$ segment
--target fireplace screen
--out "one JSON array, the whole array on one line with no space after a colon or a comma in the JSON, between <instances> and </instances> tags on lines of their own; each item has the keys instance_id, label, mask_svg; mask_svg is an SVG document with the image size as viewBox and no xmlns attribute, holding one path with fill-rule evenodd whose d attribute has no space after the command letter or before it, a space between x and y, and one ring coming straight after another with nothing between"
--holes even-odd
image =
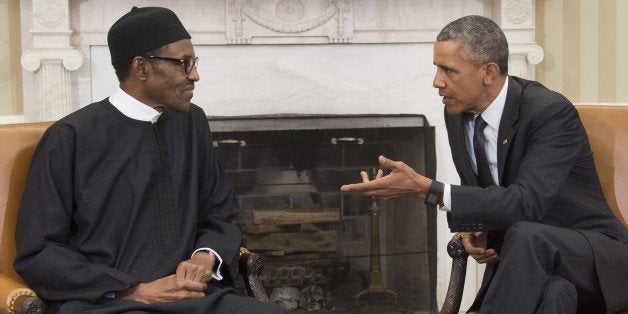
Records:
<instances>
[{"instance_id":1,"label":"fireplace screen","mask_svg":"<svg viewBox=\"0 0 628 314\"><path fill-rule=\"evenodd\" d=\"M338 190L342 184L358 182L360 170L375 172L379 155L406 162L417 171L433 178L436 169L433 130L422 115L335 115L331 116L290 116L210 117L209 122L213 132L213 145L217 147L219 158L237 192L241 213L237 223L244 233L244 246L262 256L264 262L263 283L272 301L291 311L352 312L378 312L435 311L436 237L436 212L416 199L384 200L342 193Z\"/></svg>"}]
</instances>

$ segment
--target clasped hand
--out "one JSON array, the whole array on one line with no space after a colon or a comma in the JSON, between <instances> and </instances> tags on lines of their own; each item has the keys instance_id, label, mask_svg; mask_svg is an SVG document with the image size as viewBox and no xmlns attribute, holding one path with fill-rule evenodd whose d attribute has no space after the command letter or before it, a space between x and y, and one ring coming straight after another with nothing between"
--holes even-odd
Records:
<instances>
[{"instance_id":1,"label":"clasped hand","mask_svg":"<svg viewBox=\"0 0 628 314\"><path fill-rule=\"evenodd\" d=\"M207 288L207 283L211 280L212 269L215 262L215 257L211 254L204 252L198 252L190 259L179 263L175 274L151 282L138 284L118 294L117 298L124 298L147 304L154 303L175 301L193 298L199 298L205 296L205 291Z\"/></svg>"},{"instance_id":2,"label":"clasped hand","mask_svg":"<svg viewBox=\"0 0 628 314\"><path fill-rule=\"evenodd\" d=\"M461 239L466 252L476 260L479 264L487 263L491 263L495 262L499 260L499 256L495 250L487 248L487 232L466 232L464 233L459 233L462 235Z\"/></svg>"}]
</instances>

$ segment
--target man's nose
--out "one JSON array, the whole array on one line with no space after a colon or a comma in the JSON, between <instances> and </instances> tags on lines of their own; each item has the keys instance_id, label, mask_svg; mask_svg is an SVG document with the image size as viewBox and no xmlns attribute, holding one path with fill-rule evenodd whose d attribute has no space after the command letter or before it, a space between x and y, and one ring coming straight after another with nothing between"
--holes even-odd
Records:
<instances>
[{"instance_id":1,"label":"man's nose","mask_svg":"<svg viewBox=\"0 0 628 314\"><path fill-rule=\"evenodd\" d=\"M441 79L438 74L435 74L433 81L433 87L438 88L442 88L446 87L445 81Z\"/></svg>"},{"instance_id":2,"label":"man's nose","mask_svg":"<svg viewBox=\"0 0 628 314\"><path fill-rule=\"evenodd\" d=\"M195 67L191 69L191 70L188 74L188 79L196 82L200 80L200 76L198 72L198 68L196 67Z\"/></svg>"}]
</instances>

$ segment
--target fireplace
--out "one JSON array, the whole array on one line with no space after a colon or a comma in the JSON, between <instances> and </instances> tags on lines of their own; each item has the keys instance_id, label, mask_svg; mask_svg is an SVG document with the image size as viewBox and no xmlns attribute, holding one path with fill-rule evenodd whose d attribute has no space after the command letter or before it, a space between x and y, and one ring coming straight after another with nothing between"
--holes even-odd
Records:
<instances>
[{"instance_id":1,"label":"fireplace","mask_svg":"<svg viewBox=\"0 0 628 314\"><path fill-rule=\"evenodd\" d=\"M383 200L343 193L338 190L342 184L358 182L360 170L373 171L377 168L377 156L383 155L396 160L402 160L419 172L434 178L436 166L433 129L423 115L279 115L208 118L213 134L212 142L217 149L219 158L237 192L241 213L237 221L245 236L244 245L263 256L264 264L263 283L272 300L292 311L363 312L436 311L436 211L425 207L418 199Z\"/></svg>"}]
</instances>

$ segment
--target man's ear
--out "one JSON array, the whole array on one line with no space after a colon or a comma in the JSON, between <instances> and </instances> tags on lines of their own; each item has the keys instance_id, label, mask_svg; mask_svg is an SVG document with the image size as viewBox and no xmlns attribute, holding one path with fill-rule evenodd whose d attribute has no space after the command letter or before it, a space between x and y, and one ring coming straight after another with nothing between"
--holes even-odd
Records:
<instances>
[{"instance_id":1,"label":"man's ear","mask_svg":"<svg viewBox=\"0 0 628 314\"><path fill-rule=\"evenodd\" d=\"M135 56L131 64L131 74L138 78L138 80L143 81L147 80L148 76L148 67L150 66L148 61L144 58L137 56Z\"/></svg>"},{"instance_id":2,"label":"man's ear","mask_svg":"<svg viewBox=\"0 0 628 314\"><path fill-rule=\"evenodd\" d=\"M490 62L483 65L482 64L482 69L484 72L484 84L489 85L493 84L501 75L500 74L500 70L499 66L495 63L494 62Z\"/></svg>"}]
</instances>

